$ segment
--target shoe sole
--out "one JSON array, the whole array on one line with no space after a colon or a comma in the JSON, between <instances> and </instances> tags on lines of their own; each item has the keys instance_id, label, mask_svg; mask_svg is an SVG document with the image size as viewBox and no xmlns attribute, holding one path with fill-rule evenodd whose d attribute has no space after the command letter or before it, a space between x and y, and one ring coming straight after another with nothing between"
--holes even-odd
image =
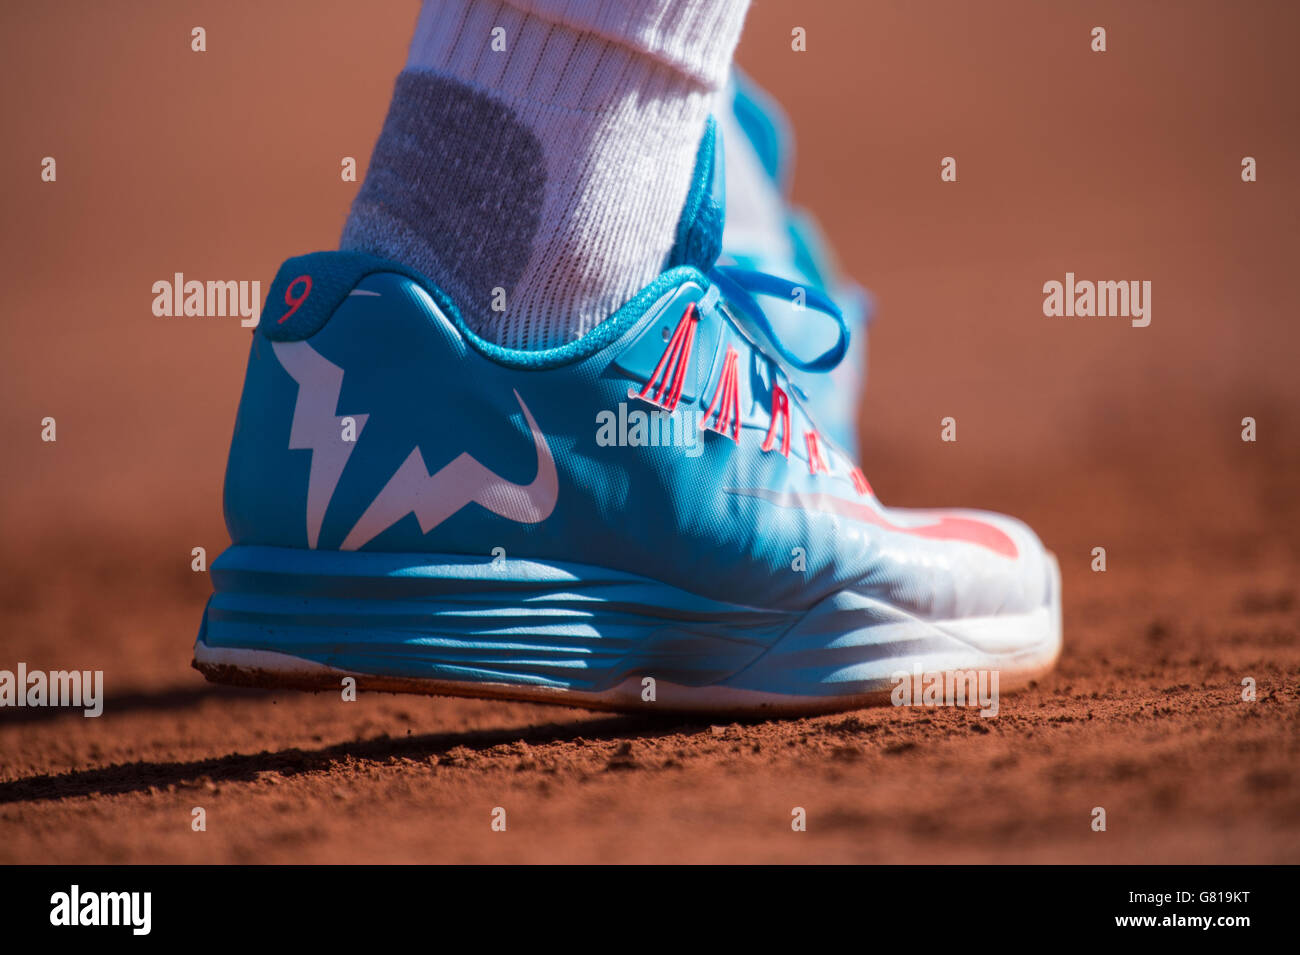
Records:
<instances>
[{"instance_id":1,"label":"shoe sole","mask_svg":"<svg viewBox=\"0 0 1300 955\"><path fill-rule=\"evenodd\" d=\"M195 646L193 666L214 683L335 692L351 676L358 690L516 700L604 710L686 712L716 715L812 715L887 703L902 674L968 675L970 671L996 671L998 694L1020 688L1052 669L1061 650L1059 569L1050 559L1048 601L1032 612L948 621L923 621L875 598L845 589L805 611L774 611L710 600L649 579L590 566L517 560L471 561L461 556L344 553L243 546L229 548L212 566L214 587Z\"/></svg>"}]
</instances>

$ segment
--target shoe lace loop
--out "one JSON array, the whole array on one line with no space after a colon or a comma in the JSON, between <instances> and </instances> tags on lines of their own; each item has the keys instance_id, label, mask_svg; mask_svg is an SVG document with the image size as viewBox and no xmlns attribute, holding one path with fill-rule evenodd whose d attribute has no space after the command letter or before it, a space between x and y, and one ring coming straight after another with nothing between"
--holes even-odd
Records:
<instances>
[{"instance_id":1,"label":"shoe lace loop","mask_svg":"<svg viewBox=\"0 0 1300 955\"><path fill-rule=\"evenodd\" d=\"M707 274L726 301L740 311L768 341L784 362L794 369L807 372L827 372L837 367L848 351L850 334L841 310L827 294L816 287L791 281L769 273L731 265L715 265ZM756 298L760 295L794 300L802 293L802 306L823 314L834 320L838 333L835 344L814 359L803 359L790 350L781 339Z\"/></svg>"}]
</instances>

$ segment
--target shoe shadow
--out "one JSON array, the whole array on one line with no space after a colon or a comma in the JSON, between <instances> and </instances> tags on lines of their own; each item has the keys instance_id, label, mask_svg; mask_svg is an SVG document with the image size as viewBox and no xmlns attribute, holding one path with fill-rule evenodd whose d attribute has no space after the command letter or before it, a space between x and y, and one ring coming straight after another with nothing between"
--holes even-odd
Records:
<instances>
[{"instance_id":1,"label":"shoe shadow","mask_svg":"<svg viewBox=\"0 0 1300 955\"><path fill-rule=\"evenodd\" d=\"M47 801L82 796L123 794L173 786L188 787L209 783L252 781L262 772L273 771L285 776L324 771L352 758L382 763L444 756L453 749L464 748L477 752L520 741L535 745L578 740L613 741L699 731L706 723L685 721L682 716L616 716L575 723L552 723L510 728L400 737L379 736L312 749L289 748L252 754L233 753L219 757L185 762L140 761L50 775L37 775L0 783L0 804Z\"/></svg>"}]
</instances>

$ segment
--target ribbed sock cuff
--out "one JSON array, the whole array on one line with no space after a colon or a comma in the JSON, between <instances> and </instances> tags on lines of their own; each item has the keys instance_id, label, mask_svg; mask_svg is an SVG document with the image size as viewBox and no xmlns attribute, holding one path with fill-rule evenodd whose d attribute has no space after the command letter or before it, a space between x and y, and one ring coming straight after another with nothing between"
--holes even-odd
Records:
<instances>
[{"instance_id":1,"label":"ribbed sock cuff","mask_svg":"<svg viewBox=\"0 0 1300 955\"><path fill-rule=\"evenodd\" d=\"M540 77L551 76L556 82L555 95L568 99L582 98L591 67L571 57L573 41L563 36L565 31L603 40L634 56L654 60L694 85L715 92L725 85L748 5L746 0L538 0L441 0L424 6L408 58L409 68L445 71L495 90L536 85ZM510 57L491 56L493 39L505 44ZM535 56L516 44L538 44L542 46ZM524 30L528 23L543 27L542 32ZM548 37L547 25L562 28Z\"/></svg>"},{"instance_id":2,"label":"ribbed sock cuff","mask_svg":"<svg viewBox=\"0 0 1300 955\"><path fill-rule=\"evenodd\" d=\"M423 271L453 295L470 325L491 341L518 348L547 348L573 340L604 320L661 271L673 246L706 118L714 105L748 0L660 0L636 6L603 2L559 4L517 0L441 0L425 3L383 132L345 230L343 246L397 259ZM704 56L720 41L726 54L719 63L682 70L685 57ZM715 28L708 44L697 49L694 31L705 20ZM716 27L725 9L730 28Z\"/></svg>"}]
</instances>

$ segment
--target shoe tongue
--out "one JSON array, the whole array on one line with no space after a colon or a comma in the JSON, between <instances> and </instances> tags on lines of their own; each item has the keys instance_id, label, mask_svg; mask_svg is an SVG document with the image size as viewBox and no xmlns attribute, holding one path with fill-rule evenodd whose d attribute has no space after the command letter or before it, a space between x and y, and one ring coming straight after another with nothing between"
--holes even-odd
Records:
<instances>
[{"instance_id":1,"label":"shoe tongue","mask_svg":"<svg viewBox=\"0 0 1300 955\"><path fill-rule=\"evenodd\" d=\"M669 253L665 268L690 265L705 273L712 268L721 253L725 211L725 184L722 137L717 122L710 115L706 122L682 215L678 225L675 244Z\"/></svg>"}]
</instances>

